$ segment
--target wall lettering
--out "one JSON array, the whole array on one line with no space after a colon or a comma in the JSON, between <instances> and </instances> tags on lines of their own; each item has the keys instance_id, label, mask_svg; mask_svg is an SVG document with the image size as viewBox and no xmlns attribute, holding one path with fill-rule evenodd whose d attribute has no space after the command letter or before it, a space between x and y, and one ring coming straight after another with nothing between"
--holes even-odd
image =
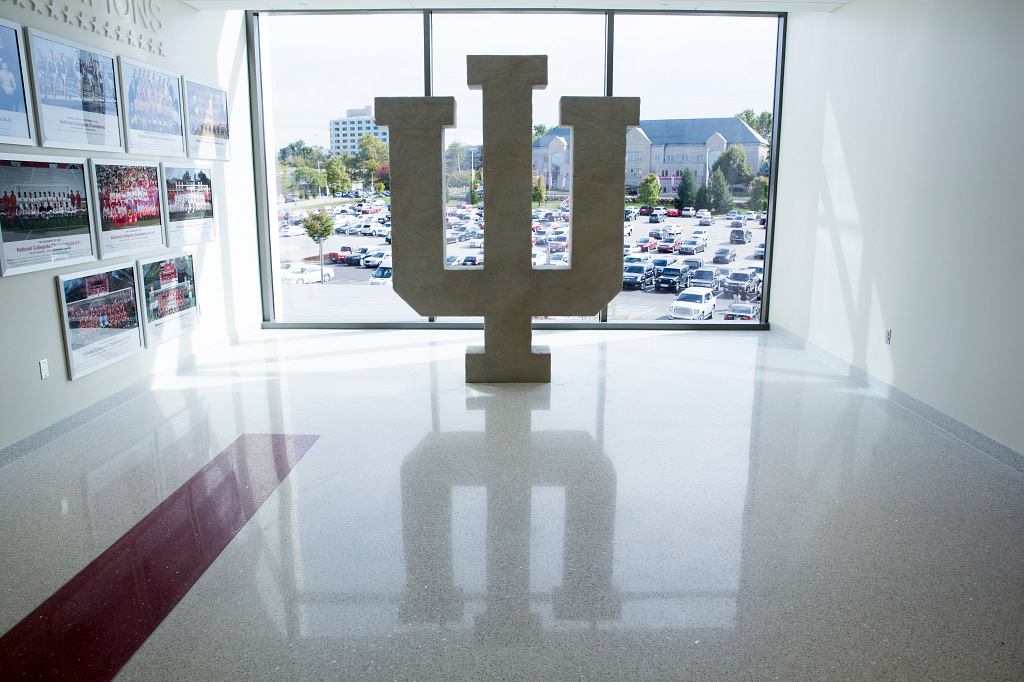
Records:
<instances>
[{"instance_id":1,"label":"wall lettering","mask_svg":"<svg viewBox=\"0 0 1024 682\"><path fill-rule=\"evenodd\" d=\"M72 4L61 4L61 0L0 0L9 5L22 8L46 18L76 27L82 30L157 56L164 56L163 43L150 33L162 33L163 25L161 16L163 8L159 0L76 0L65 0Z\"/></svg>"}]
</instances>

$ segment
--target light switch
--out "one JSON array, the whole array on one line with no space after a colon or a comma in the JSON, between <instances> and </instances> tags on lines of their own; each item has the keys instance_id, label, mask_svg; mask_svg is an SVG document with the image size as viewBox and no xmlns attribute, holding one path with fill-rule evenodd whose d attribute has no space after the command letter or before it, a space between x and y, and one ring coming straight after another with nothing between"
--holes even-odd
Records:
<instances>
[{"instance_id":1,"label":"light switch","mask_svg":"<svg viewBox=\"0 0 1024 682\"><path fill-rule=\"evenodd\" d=\"M41 378L43 381L49 377L48 360L44 359L39 361L39 366Z\"/></svg>"}]
</instances>

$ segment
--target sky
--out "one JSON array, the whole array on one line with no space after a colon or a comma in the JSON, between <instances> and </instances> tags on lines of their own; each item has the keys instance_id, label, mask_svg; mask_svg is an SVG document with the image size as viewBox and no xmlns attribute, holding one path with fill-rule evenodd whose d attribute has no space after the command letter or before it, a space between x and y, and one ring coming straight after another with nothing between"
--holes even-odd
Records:
<instances>
[{"instance_id":1,"label":"sky","mask_svg":"<svg viewBox=\"0 0 1024 682\"><path fill-rule=\"evenodd\" d=\"M307 144L329 146L328 121L345 116L345 110L372 105L375 96L423 96L423 22L421 13L394 14L260 15L260 26L264 81L265 112L272 150L302 138ZM669 15L615 15L614 95L641 97L641 119L666 118L727 117L749 108L759 112L773 109L775 61L778 20L768 17ZM458 139L467 144L481 144L481 91L471 91L466 84L466 54L548 54L548 88L534 92L534 123L557 125L560 96L604 95L604 15L579 13L437 13L433 14L433 95L456 97L457 127L446 132L446 141Z\"/></svg>"}]
</instances>

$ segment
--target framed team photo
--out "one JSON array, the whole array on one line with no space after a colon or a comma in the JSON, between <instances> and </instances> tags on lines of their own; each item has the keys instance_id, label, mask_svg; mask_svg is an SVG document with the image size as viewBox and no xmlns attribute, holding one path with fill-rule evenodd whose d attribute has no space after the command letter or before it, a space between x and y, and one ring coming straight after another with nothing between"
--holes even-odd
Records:
<instances>
[{"instance_id":1,"label":"framed team photo","mask_svg":"<svg viewBox=\"0 0 1024 682\"><path fill-rule=\"evenodd\" d=\"M26 89L27 75L25 52L20 25L0 19L0 143L30 145L36 145L31 100Z\"/></svg>"},{"instance_id":2,"label":"framed team photo","mask_svg":"<svg viewBox=\"0 0 1024 682\"><path fill-rule=\"evenodd\" d=\"M138 311L138 300L135 263L127 262L78 273L71 273L57 277L69 377L73 381L143 350L143 340Z\"/></svg>"},{"instance_id":3,"label":"framed team photo","mask_svg":"<svg viewBox=\"0 0 1024 682\"><path fill-rule=\"evenodd\" d=\"M166 156L185 156L184 123L181 104L182 100L181 91L182 83L181 76L119 56L122 107L127 151L131 153L150 153Z\"/></svg>"},{"instance_id":4,"label":"framed team photo","mask_svg":"<svg viewBox=\"0 0 1024 682\"><path fill-rule=\"evenodd\" d=\"M113 54L28 28L30 68L34 90L34 104L42 146L92 150L123 151L123 145L115 58Z\"/></svg>"},{"instance_id":5,"label":"framed team photo","mask_svg":"<svg viewBox=\"0 0 1024 682\"><path fill-rule=\"evenodd\" d=\"M140 278L140 300L143 304L142 317L147 347L152 347L195 329L199 323L199 308L192 254L182 253L137 261Z\"/></svg>"},{"instance_id":6,"label":"framed team photo","mask_svg":"<svg viewBox=\"0 0 1024 682\"><path fill-rule=\"evenodd\" d=\"M165 243L171 248L185 246L215 239L215 222L212 180L212 168L197 165L162 163L164 195L163 199L167 238Z\"/></svg>"},{"instance_id":7,"label":"framed team photo","mask_svg":"<svg viewBox=\"0 0 1024 682\"><path fill-rule=\"evenodd\" d=\"M194 158L217 160L229 160L230 156L227 97L227 91L219 87L201 83L184 76L182 80L184 90L188 156Z\"/></svg>"},{"instance_id":8,"label":"framed team photo","mask_svg":"<svg viewBox=\"0 0 1024 682\"><path fill-rule=\"evenodd\" d=\"M86 160L52 157L0 155L0 196L2 200L0 215L0 272L6 276L91 261L96 258L90 209Z\"/></svg>"},{"instance_id":9,"label":"framed team photo","mask_svg":"<svg viewBox=\"0 0 1024 682\"><path fill-rule=\"evenodd\" d=\"M162 203L159 174L159 165L155 163L89 159L94 191L93 198L95 232L99 256L103 259L159 249L164 246L164 233L162 217Z\"/></svg>"}]
</instances>

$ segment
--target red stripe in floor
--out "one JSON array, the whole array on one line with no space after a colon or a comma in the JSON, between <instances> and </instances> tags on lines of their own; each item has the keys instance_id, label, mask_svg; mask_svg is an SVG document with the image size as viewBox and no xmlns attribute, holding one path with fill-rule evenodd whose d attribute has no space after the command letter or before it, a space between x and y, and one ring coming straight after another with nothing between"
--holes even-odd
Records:
<instances>
[{"instance_id":1,"label":"red stripe in floor","mask_svg":"<svg viewBox=\"0 0 1024 682\"><path fill-rule=\"evenodd\" d=\"M197 581L320 436L268 434L243 434L39 607L0 639L0 677L7 679L106 681L112 679Z\"/></svg>"}]
</instances>

